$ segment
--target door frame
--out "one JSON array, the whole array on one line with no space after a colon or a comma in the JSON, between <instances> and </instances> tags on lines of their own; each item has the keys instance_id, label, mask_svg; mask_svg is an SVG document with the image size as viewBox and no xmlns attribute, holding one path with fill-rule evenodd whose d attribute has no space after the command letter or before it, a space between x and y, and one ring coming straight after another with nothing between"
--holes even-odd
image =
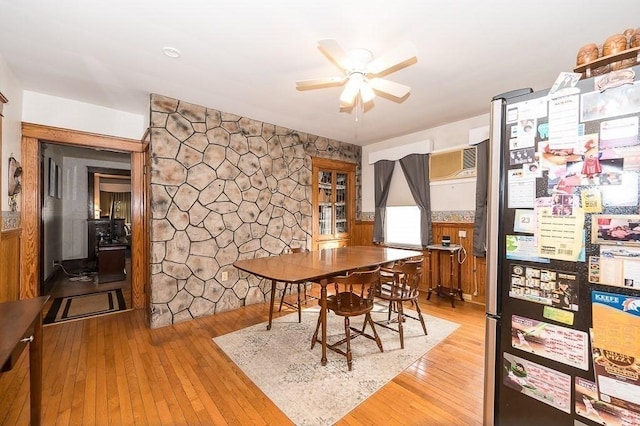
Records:
<instances>
[{"instance_id":1,"label":"door frame","mask_svg":"<svg viewBox=\"0 0 640 426\"><path fill-rule=\"evenodd\" d=\"M148 206L145 184L145 157L149 147L147 142L37 124L22 122L22 129L22 219L20 300L39 296L40 270L40 251L41 237L40 232L41 208L41 195L39 158L40 144L50 142L87 148L107 150L131 154L131 186L132 242L131 257L132 273L131 280L132 304L134 309L145 309L145 279L147 275L145 268L148 247L144 237L148 232L148 225L145 219Z\"/></svg>"}]
</instances>

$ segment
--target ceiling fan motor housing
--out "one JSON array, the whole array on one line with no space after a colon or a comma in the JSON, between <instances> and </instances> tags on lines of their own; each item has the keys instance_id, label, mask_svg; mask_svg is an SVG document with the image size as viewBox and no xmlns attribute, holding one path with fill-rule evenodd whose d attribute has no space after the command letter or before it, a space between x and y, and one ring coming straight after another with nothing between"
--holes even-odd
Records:
<instances>
[{"instance_id":1,"label":"ceiling fan motor housing","mask_svg":"<svg viewBox=\"0 0 640 426\"><path fill-rule=\"evenodd\" d=\"M368 71L367 67L369 63L373 61L373 56L372 52L366 49L360 48L355 48L357 49L352 49L347 52L347 58L344 65L349 75L355 72L360 73L366 75Z\"/></svg>"}]
</instances>

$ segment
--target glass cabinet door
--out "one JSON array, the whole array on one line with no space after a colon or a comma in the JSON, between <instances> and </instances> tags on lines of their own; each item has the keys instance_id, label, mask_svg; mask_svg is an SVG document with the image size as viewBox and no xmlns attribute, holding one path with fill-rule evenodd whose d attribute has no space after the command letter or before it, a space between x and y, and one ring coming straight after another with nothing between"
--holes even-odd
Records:
<instances>
[{"instance_id":1,"label":"glass cabinet door","mask_svg":"<svg viewBox=\"0 0 640 426\"><path fill-rule=\"evenodd\" d=\"M318 235L331 235L344 233L348 233L348 215L347 208L348 174L343 172L320 170L318 174Z\"/></svg>"},{"instance_id":2,"label":"glass cabinet door","mask_svg":"<svg viewBox=\"0 0 640 426\"><path fill-rule=\"evenodd\" d=\"M335 233L344 233L348 232L347 209L347 183L348 175L345 173L337 172L335 182L336 180L335 195L336 193L335 202Z\"/></svg>"},{"instance_id":3,"label":"glass cabinet door","mask_svg":"<svg viewBox=\"0 0 640 426\"><path fill-rule=\"evenodd\" d=\"M333 235L333 230L332 222L333 214L333 173L330 171L319 171L318 178L318 233L321 235Z\"/></svg>"}]
</instances>

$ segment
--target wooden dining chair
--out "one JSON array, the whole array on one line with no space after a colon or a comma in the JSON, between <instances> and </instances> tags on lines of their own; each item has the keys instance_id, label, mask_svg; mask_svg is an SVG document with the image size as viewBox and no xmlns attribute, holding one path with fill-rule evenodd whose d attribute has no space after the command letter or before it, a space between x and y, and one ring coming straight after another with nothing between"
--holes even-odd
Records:
<instances>
[{"instance_id":1,"label":"wooden dining chair","mask_svg":"<svg viewBox=\"0 0 640 426\"><path fill-rule=\"evenodd\" d=\"M282 309L283 304L293 309L296 309L298 313L298 321L301 322L302 303L301 302L301 293L304 298L304 302L306 305L308 296L307 291L307 286L310 284L306 282L297 283L297 304L294 304L284 299L290 287L291 283L285 282L283 287L280 301L279 306L279 313ZM291 247L290 250L291 253L298 253L307 252L308 250L304 248L300 247Z\"/></svg>"},{"instance_id":2,"label":"wooden dining chair","mask_svg":"<svg viewBox=\"0 0 640 426\"><path fill-rule=\"evenodd\" d=\"M423 258L420 257L396 262L390 267L385 267L381 268L381 273L380 284L375 290L375 297L383 300L388 301L388 317L387 321L377 321L376 324L395 331L399 333L401 348L404 348L404 336L403 323L406 317L419 320L426 336L428 334L425 322L418 302L419 290L418 288L422 278L422 272ZM403 310L403 304L410 301L415 307L417 314L417 318L405 314ZM397 317L393 319L391 318L392 312L397 312ZM397 329L389 324L397 322Z\"/></svg>"},{"instance_id":3,"label":"wooden dining chair","mask_svg":"<svg viewBox=\"0 0 640 426\"><path fill-rule=\"evenodd\" d=\"M351 340L359 336L363 336L376 342L381 352L384 352L383 347L370 314L374 304L374 289L379 285L379 275L380 267L374 269L355 271L345 276L340 276L332 278L335 293L327 297L327 313L332 312L337 315L344 317L344 323L345 337L339 341L331 344L327 343L326 347L346 357L349 371L352 371L352 363ZM350 318L364 315L364 322L361 330L350 326ZM319 316L317 325L312 340L311 348L315 347L315 342L320 342L318 335L321 325L321 316ZM368 323L371 327L373 335L365 333ZM346 343L346 351L340 347Z\"/></svg>"}]
</instances>

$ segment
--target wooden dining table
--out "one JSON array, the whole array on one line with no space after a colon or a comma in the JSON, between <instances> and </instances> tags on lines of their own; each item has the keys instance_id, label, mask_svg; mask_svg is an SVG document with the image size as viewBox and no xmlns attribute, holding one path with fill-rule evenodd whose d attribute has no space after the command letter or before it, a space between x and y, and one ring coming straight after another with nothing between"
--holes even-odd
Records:
<instances>
[{"instance_id":1,"label":"wooden dining table","mask_svg":"<svg viewBox=\"0 0 640 426\"><path fill-rule=\"evenodd\" d=\"M421 256L422 252L378 246L348 246L301 253L285 254L260 258L237 260L233 265L239 269L262 278L271 280L271 285L269 321L266 329L271 330L274 305L274 296L277 281L290 283L313 282L318 283L321 287L321 293L320 297L322 334L321 340L322 352L321 363L325 366L327 362L326 351L326 320L327 287L331 278L360 268L371 267L416 256Z\"/></svg>"}]
</instances>

